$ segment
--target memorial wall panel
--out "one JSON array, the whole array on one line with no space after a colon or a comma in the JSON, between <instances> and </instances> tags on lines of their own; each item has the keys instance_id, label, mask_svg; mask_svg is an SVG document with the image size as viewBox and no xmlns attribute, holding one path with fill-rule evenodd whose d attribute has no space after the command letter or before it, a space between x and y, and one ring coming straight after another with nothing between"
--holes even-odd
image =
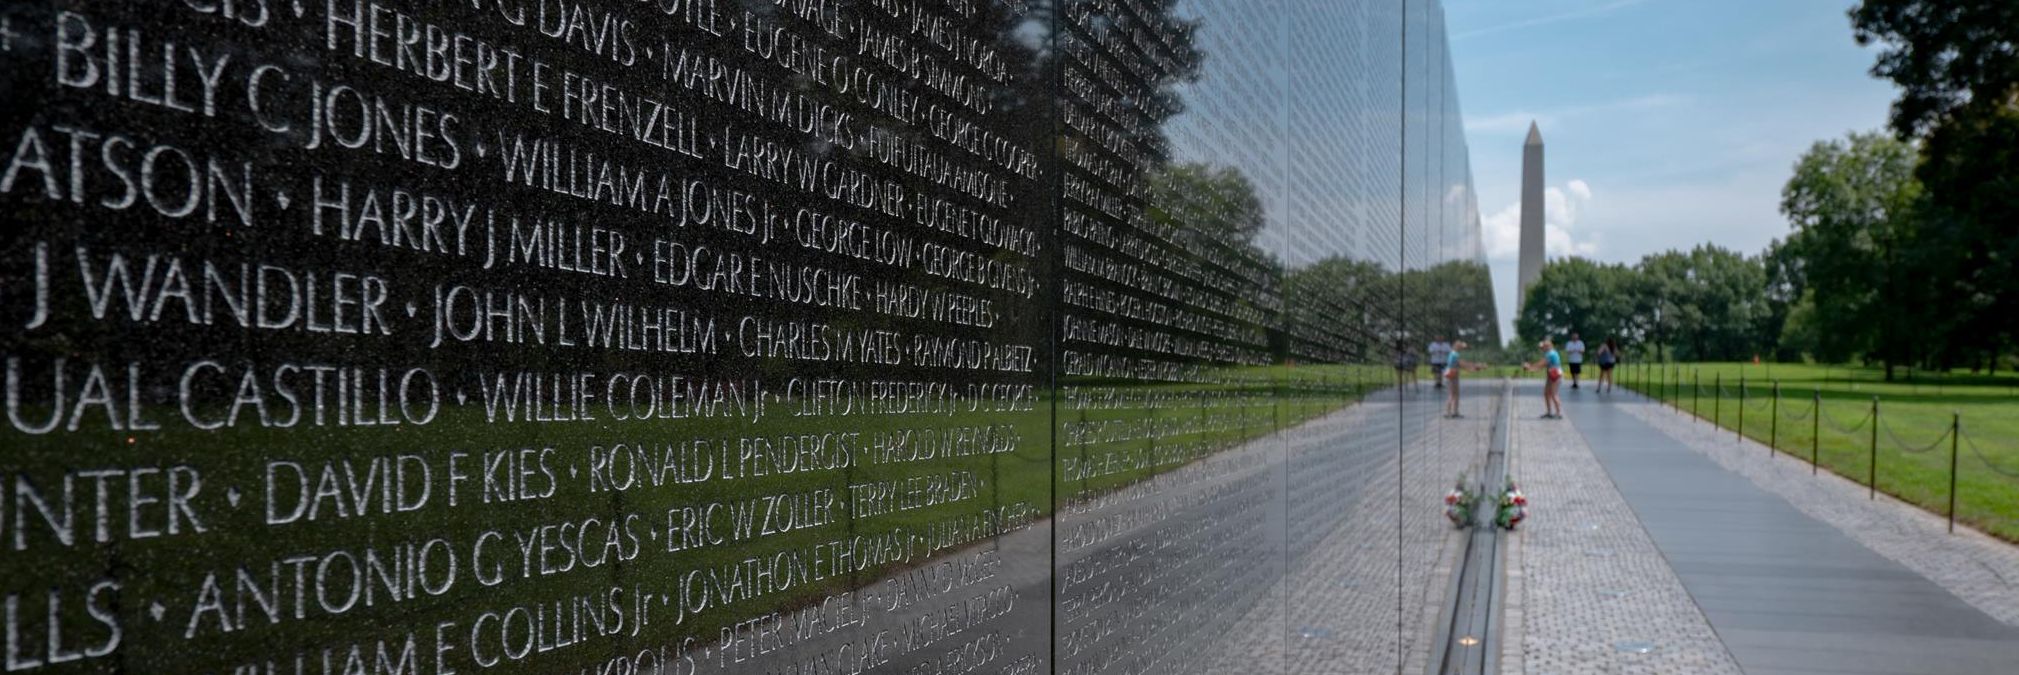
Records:
<instances>
[{"instance_id":1,"label":"memorial wall panel","mask_svg":"<svg viewBox=\"0 0 2019 675\"><path fill-rule=\"evenodd\" d=\"M0 356L6 369L0 462L0 673L499 674L1353 672L1394 670L1417 638L1400 613L1407 546L1401 447L1436 442L1392 362L1441 331L1494 339L1491 310L1464 316L1407 303L1414 272L1480 263L1479 226L1437 3L1282 0L23 0L0 6ZM1482 269L1452 293L1490 298Z\"/></svg>"}]
</instances>

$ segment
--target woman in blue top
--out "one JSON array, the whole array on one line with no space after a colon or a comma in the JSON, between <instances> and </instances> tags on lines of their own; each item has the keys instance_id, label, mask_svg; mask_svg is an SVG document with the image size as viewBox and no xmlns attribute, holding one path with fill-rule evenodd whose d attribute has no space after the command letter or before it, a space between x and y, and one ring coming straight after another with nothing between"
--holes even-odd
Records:
<instances>
[{"instance_id":1,"label":"woman in blue top","mask_svg":"<svg viewBox=\"0 0 2019 675\"><path fill-rule=\"evenodd\" d=\"M1544 391L1545 412L1540 418L1547 419L1562 419L1562 405L1557 391L1562 377L1562 360L1552 341L1546 338L1538 346L1544 353L1542 359L1537 362L1524 364L1524 370L1532 371L1539 367L1547 366L1546 381Z\"/></svg>"},{"instance_id":2,"label":"woman in blue top","mask_svg":"<svg viewBox=\"0 0 2019 675\"><path fill-rule=\"evenodd\" d=\"M1460 351L1469 348L1468 344L1461 340L1451 344L1441 376L1449 383L1445 418L1462 418L1459 406L1459 380L1461 370L1480 370L1485 368L1485 364L1472 364L1461 361Z\"/></svg>"}]
</instances>

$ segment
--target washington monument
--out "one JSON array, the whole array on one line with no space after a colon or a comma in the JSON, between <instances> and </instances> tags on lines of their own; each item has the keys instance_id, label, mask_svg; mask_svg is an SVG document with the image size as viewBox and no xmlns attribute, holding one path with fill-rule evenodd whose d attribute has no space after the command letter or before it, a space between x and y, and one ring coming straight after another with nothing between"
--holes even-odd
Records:
<instances>
[{"instance_id":1,"label":"washington monument","mask_svg":"<svg viewBox=\"0 0 2019 675\"><path fill-rule=\"evenodd\" d=\"M1544 144L1537 125L1532 122L1524 147L1523 177L1521 196L1517 313L1525 302L1526 295L1539 278L1545 261Z\"/></svg>"}]
</instances>

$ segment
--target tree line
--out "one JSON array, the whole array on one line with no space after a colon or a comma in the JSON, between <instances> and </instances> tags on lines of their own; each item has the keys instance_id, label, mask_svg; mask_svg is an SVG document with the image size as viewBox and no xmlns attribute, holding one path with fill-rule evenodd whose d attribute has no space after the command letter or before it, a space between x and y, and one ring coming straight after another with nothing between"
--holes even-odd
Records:
<instances>
[{"instance_id":1,"label":"tree line","mask_svg":"<svg viewBox=\"0 0 2019 675\"><path fill-rule=\"evenodd\" d=\"M1379 263L1340 256L1286 272L1283 329L1276 345L1278 362L1390 363L1399 350L1423 356L1431 340L1463 340L1484 349L1497 348L1500 338L1489 267L1475 260L1450 261L1425 267L1395 270Z\"/></svg>"},{"instance_id":2,"label":"tree line","mask_svg":"<svg viewBox=\"0 0 2019 675\"><path fill-rule=\"evenodd\" d=\"M1793 231L1756 255L1709 245L1651 255L1630 266L1571 259L1549 264L1525 301L1515 328L1524 341L1580 330L1588 340L1608 336L1682 360L1724 360L1761 358L1880 363L1892 379L1896 368L1996 368L2012 355L2019 332L2019 130L2019 3L2008 0L1865 0L1849 12L1857 42L1881 47L1872 75L1894 82L1902 93L1891 109L1890 132L1859 133L1815 144L1797 163L1782 193L1781 209Z\"/></svg>"}]
</instances>

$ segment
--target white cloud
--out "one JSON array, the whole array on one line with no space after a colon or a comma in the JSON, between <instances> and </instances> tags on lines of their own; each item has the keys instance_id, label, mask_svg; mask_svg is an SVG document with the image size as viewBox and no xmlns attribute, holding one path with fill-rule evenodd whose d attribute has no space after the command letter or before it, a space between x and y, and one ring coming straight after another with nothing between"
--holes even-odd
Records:
<instances>
[{"instance_id":1,"label":"white cloud","mask_svg":"<svg viewBox=\"0 0 2019 675\"><path fill-rule=\"evenodd\" d=\"M1516 202L1497 212L1486 216L1482 220L1488 258L1494 260L1512 260L1518 257L1519 244L1520 204Z\"/></svg>"},{"instance_id":2,"label":"white cloud","mask_svg":"<svg viewBox=\"0 0 2019 675\"><path fill-rule=\"evenodd\" d=\"M1592 186L1580 179L1573 179L1560 187L1550 186L1544 190L1545 257L1553 259L1570 256L1591 257L1599 253L1599 239L1595 234L1579 232L1580 217L1595 201ZM1521 203L1517 201L1482 219L1487 254L1490 260L1517 260L1519 255Z\"/></svg>"},{"instance_id":3,"label":"white cloud","mask_svg":"<svg viewBox=\"0 0 2019 675\"><path fill-rule=\"evenodd\" d=\"M1568 182L1566 187L1571 194L1583 201L1590 201L1592 198L1592 194L1589 184L1580 179L1574 179Z\"/></svg>"}]
</instances>

